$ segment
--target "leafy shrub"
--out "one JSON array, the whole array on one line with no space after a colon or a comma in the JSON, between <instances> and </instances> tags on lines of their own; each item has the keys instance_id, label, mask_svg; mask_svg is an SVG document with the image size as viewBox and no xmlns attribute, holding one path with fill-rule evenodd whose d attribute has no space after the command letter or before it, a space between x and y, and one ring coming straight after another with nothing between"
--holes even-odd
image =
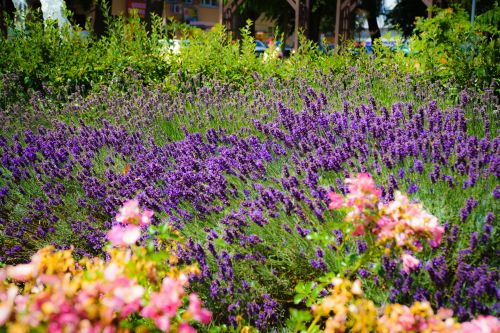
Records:
<instances>
[{"instance_id":1,"label":"leafy shrub","mask_svg":"<svg viewBox=\"0 0 500 333\"><path fill-rule=\"evenodd\" d=\"M176 331L187 333L195 331L190 322L209 323L212 315L208 310L201 308L201 301L196 293L189 294L185 292L189 277L196 274L198 270L196 266L176 267L176 258L169 253L173 241L168 225L163 225L158 228L150 228L149 233L156 238L149 240L151 246L145 248L136 245L143 229L151 223L153 213L146 209L141 211L136 200L132 200L125 203L116 217L118 223L107 233L112 245L107 250L108 260L86 257L77 262L74 258L72 249L58 251L52 246L41 249L34 255L29 263L11 266L0 269L0 328L7 328L7 332L27 332L31 331L44 332L127 332L131 330L149 331L157 328L164 332Z\"/></svg>"},{"instance_id":2,"label":"leafy shrub","mask_svg":"<svg viewBox=\"0 0 500 333\"><path fill-rule=\"evenodd\" d=\"M453 9L449 8L437 12L435 16L430 19L418 19L415 30L417 37L411 40L411 48L416 53L414 56L424 71L428 71L430 76L439 79L453 79L465 84L480 84L498 79L500 72L500 65L498 61L500 54L499 32L498 27L486 23L482 25L479 17L475 24L471 24L466 13L463 9Z\"/></svg>"}]
</instances>

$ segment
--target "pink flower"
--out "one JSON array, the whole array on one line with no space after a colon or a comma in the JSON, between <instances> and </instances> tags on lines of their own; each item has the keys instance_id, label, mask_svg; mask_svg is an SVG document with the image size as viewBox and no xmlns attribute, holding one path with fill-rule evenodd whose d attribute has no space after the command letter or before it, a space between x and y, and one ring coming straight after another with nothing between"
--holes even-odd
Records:
<instances>
[{"instance_id":1,"label":"pink flower","mask_svg":"<svg viewBox=\"0 0 500 333\"><path fill-rule=\"evenodd\" d=\"M141 234L141 228L136 225L129 225L125 227L119 226L115 226L107 233L107 237L111 242L114 246L121 247L129 246L135 243L139 238Z\"/></svg>"},{"instance_id":2,"label":"pink flower","mask_svg":"<svg viewBox=\"0 0 500 333\"><path fill-rule=\"evenodd\" d=\"M196 333L196 330L187 323L184 322L180 324L178 328L178 333Z\"/></svg>"},{"instance_id":3,"label":"pink flower","mask_svg":"<svg viewBox=\"0 0 500 333\"><path fill-rule=\"evenodd\" d=\"M22 264L14 266L8 266L6 270L6 273L8 277L14 280L18 281L25 282L31 279L36 275L37 271L37 267L32 263L27 263L29 264Z\"/></svg>"},{"instance_id":4,"label":"pink flower","mask_svg":"<svg viewBox=\"0 0 500 333\"><path fill-rule=\"evenodd\" d=\"M356 227L355 231L353 233L354 236L361 236L365 234L364 225L361 223L355 223L355 227Z\"/></svg>"},{"instance_id":5,"label":"pink flower","mask_svg":"<svg viewBox=\"0 0 500 333\"><path fill-rule=\"evenodd\" d=\"M141 215L140 220L140 225L145 226L143 225L147 225L151 223L151 217L153 216L154 212L148 209L144 209Z\"/></svg>"},{"instance_id":6,"label":"pink flower","mask_svg":"<svg viewBox=\"0 0 500 333\"><path fill-rule=\"evenodd\" d=\"M102 303L105 307L105 312L101 312L100 317L112 319L116 314L120 314L120 318L124 318L134 312L138 311L141 307L141 301L145 291L143 287L137 284L135 280L132 280L124 276L122 276L108 282L103 280L103 283L96 284L79 293L78 298L79 303L85 304L87 301L93 298L99 297Z\"/></svg>"},{"instance_id":7,"label":"pink flower","mask_svg":"<svg viewBox=\"0 0 500 333\"><path fill-rule=\"evenodd\" d=\"M126 286L114 288L113 295L121 300L125 303L131 303L140 301L141 297L143 296L145 291L143 287L139 285L133 285L129 286Z\"/></svg>"},{"instance_id":8,"label":"pink flower","mask_svg":"<svg viewBox=\"0 0 500 333\"><path fill-rule=\"evenodd\" d=\"M198 296L197 294L190 294L189 297L189 301L190 301L188 310L192 315L194 320L202 322L203 324L207 324L211 321L212 313L206 309L201 308L201 301Z\"/></svg>"},{"instance_id":9,"label":"pink flower","mask_svg":"<svg viewBox=\"0 0 500 333\"><path fill-rule=\"evenodd\" d=\"M349 193L346 197L346 206L355 208L359 210L359 211L363 211L365 208L374 209L381 195L381 191L375 187L375 183L369 174L365 173L361 173L354 177L348 178L344 181L348 184Z\"/></svg>"},{"instance_id":10,"label":"pink flower","mask_svg":"<svg viewBox=\"0 0 500 333\"><path fill-rule=\"evenodd\" d=\"M462 323L460 333L500 333L500 321L496 317L490 316L479 316L478 318L470 322L466 322Z\"/></svg>"},{"instance_id":11,"label":"pink flower","mask_svg":"<svg viewBox=\"0 0 500 333\"><path fill-rule=\"evenodd\" d=\"M164 316L159 316L154 318L155 324L158 328L164 332L169 332L170 330L170 317L163 315Z\"/></svg>"},{"instance_id":12,"label":"pink flower","mask_svg":"<svg viewBox=\"0 0 500 333\"><path fill-rule=\"evenodd\" d=\"M6 293L0 293L0 327L4 325L9 319L12 313L14 305L14 301L16 297L18 292L18 288L14 286L10 286Z\"/></svg>"},{"instance_id":13,"label":"pink flower","mask_svg":"<svg viewBox=\"0 0 500 333\"><path fill-rule=\"evenodd\" d=\"M400 332L408 331L412 331L412 329L416 323L416 321L414 317L411 313L409 308L405 306L404 308L404 312L400 315L397 322L403 329L404 330Z\"/></svg>"},{"instance_id":14,"label":"pink flower","mask_svg":"<svg viewBox=\"0 0 500 333\"><path fill-rule=\"evenodd\" d=\"M116 216L116 221L124 224L133 223L139 220L140 214L139 202L135 199L127 201L123 204L123 206L119 209L119 213Z\"/></svg>"},{"instance_id":15,"label":"pink flower","mask_svg":"<svg viewBox=\"0 0 500 333\"><path fill-rule=\"evenodd\" d=\"M328 195L328 197L330 201L328 208L332 210L335 209L339 209L343 206L344 198L343 196L337 193L333 192L329 192Z\"/></svg>"},{"instance_id":16,"label":"pink flower","mask_svg":"<svg viewBox=\"0 0 500 333\"><path fill-rule=\"evenodd\" d=\"M166 277L163 281L160 292L154 292L151 294L149 303L142 309L141 314L144 317L153 319L158 328L164 331L168 331L170 327L170 318L175 317L178 310L182 303L182 299L184 295L184 290L181 282L170 277Z\"/></svg>"},{"instance_id":17,"label":"pink flower","mask_svg":"<svg viewBox=\"0 0 500 333\"><path fill-rule=\"evenodd\" d=\"M111 263L111 264L107 266L104 270L104 278L108 281L112 281L114 280L123 272L123 268L121 267L116 263Z\"/></svg>"},{"instance_id":18,"label":"pink flower","mask_svg":"<svg viewBox=\"0 0 500 333\"><path fill-rule=\"evenodd\" d=\"M361 281L356 279L352 286L351 291L352 294L357 295L362 295L363 293L361 285Z\"/></svg>"},{"instance_id":19,"label":"pink flower","mask_svg":"<svg viewBox=\"0 0 500 333\"><path fill-rule=\"evenodd\" d=\"M401 257L403 265L403 270L405 273L409 273L410 270L415 270L413 269L417 268L420 263L420 261L411 255L406 253L403 253Z\"/></svg>"},{"instance_id":20,"label":"pink flower","mask_svg":"<svg viewBox=\"0 0 500 333\"><path fill-rule=\"evenodd\" d=\"M441 243L444 232L444 227L438 225L430 228L430 231L433 237L430 242L429 242L432 247L437 247Z\"/></svg>"},{"instance_id":21,"label":"pink flower","mask_svg":"<svg viewBox=\"0 0 500 333\"><path fill-rule=\"evenodd\" d=\"M361 192L367 194L374 194L377 198L381 196L381 192L379 188L378 190L372 177L367 173L360 173L354 178L350 178L346 179L346 183L348 184L348 188L350 193L356 193Z\"/></svg>"}]
</instances>

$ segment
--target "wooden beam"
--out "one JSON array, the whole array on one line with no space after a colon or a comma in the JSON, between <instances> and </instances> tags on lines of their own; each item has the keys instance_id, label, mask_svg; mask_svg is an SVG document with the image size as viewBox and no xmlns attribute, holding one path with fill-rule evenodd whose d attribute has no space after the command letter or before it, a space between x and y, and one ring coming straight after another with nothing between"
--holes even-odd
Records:
<instances>
[{"instance_id":1,"label":"wooden beam","mask_svg":"<svg viewBox=\"0 0 500 333\"><path fill-rule=\"evenodd\" d=\"M295 25L294 34L295 32L294 39L294 50L297 51L298 49L298 33L300 14L300 5L299 1L302 1L300 0L296 0L295 15Z\"/></svg>"},{"instance_id":2,"label":"wooden beam","mask_svg":"<svg viewBox=\"0 0 500 333\"><path fill-rule=\"evenodd\" d=\"M298 48L298 31L300 14L300 1L302 0L287 0L287 1L292 8L294 9L295 13L295 20L294 39L294 50L296 51Z\"/></svg>"},{"instance_id":3,"label":"wooden beam","mask_svg":"<svg viewBox=\"0 0 500 333\"><path fill-rule=\"evenodd\" d=\"M234 13L237 9L243 2L243 0L231 1L233 0L228 0L227 4L223 6L223 11L226 12L229 10L232 12L230 13ZM220 0L222 1L224 0Z\"/></svg>"},{"instance_id":4,"label":"wooden beam","mask_svg":"<svg viewBox=\"0 0 500 333\"><path fill-rule=\"evenodd\" d=\"M335 37L334 41L335 45L335 49L338 50L339 40L340 22L341 1L342 0L337 0L336 12L335 27Z\"/></svg>"},{"instance_id":5,"label":"wooden beam","mask_svg":"<svg viewBox=\"0 0 500 333\"><path fill-rule=\"evenodd\" d=\"M218 16L219 20L219 24L222 25L224 20L223 16L224 10L224 0L219 0L219 14L218 12L219 18Z\"/></svg>"},{"instance_id":6,"label":"wooden beam","mask_svg":"<svg viewBox=\"0 0 500 333\"><path fill-rule=\"evenodd\" d=\"M433 0L422 0L422 1L426 6L426 7L431 7L433 4ZM429 9L429 8L428 9L428 18L431 18L432 17L432 13Z\"/></svg>"}]
</instances>

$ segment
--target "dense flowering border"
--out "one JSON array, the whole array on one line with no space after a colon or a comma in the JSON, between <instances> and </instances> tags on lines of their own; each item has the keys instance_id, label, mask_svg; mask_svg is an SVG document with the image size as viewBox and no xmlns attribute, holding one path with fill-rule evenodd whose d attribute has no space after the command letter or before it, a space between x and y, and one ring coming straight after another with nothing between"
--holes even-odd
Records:
<instances>
[{"instance_id":1,"label":"dense flowering border","mask_svg":"<svg viewBox=\"0 0 500 333\"><path fill-rule=\"evenodd\" d=\"M32 329L51 332L104 332L109 333L151 328L155 327L165 332L175 331L185 333L196 332L189 323L195 321L207 324L211 321L211 312L202 308L200 299L197 294L187 294L184 288L188 286L189 276L198 272L197 266L176 267L176 259L165 250L158 256L142 247L135 245L141 234L142 227L150 224L153 212L146 209L141 211L137 200L130 200L124 204L116 218L118 224L112 227L107 236L111 243L111 247L108 251L108 260L84 258L76 263L71 249L57 251L52 247L43 248L34 255L30 263L7 267L0 270L0 327L5 326L9 332L28 332ZM138 316L148 320L133 320Z\"/></svg>"},{"instance_id":2,"label":"dense flowering border","mask_svg":"<svg viewBox=\"0 0 500 333\"><path fill-rule=\"evenodd\" d=\"M435 314L429 302L416 302L410 306L398 304L388 304L378 307L364 295L360 279L350 281L361 267L370 268L375 263L380 263L383 256L398 255L404 272L408 273L419 266L421 262L413 255L423 250L423 243L427 242L433 248L439 246L443 237L444 229L439 223L436 217L424 210L423 205L418 203L411 203L406 195L396 191L393 201L385 203L381 201L381 192L369 174L363 173L346 179L348 194L344 196L334 192L329 193L329 209L345 211L343 232L345 240L362 239L366 244L366 250L352 264L349 258L338 266L339 272L331 272L316 282L300 283L296 288L295 303L304 303L310 306L311 312L292 309L289 325L293 331L308 332L369 332L392 333L415 332L491 333L500 332L500 321L492 316L481 316L474 320L460 324L454 320L452 310L441 308ZM328 245L340 249L347 245L344 240L339 244L328 242L328 235L315 235L309 238L326 240Z\"/></svg>"},{"instance_id":3,"label":"dense flowering border","mask_svg":"<svg viewBox=\"0 0 500 333\"><path fill-rule=\"evenodd\" d=\"M332 192L328 195L330 200L329 209L336 209L347 208L348 212L345 221L355 226L352 236L362 236L366 234L368 242L375 238L376 242L374 245L384 249L384 253L388 255L393 252L401 253L401 260L403 264L403 271L408 272L416 267L421 263L411 253L423 251L422 241L427 241L431 247L437 247L441 242L445 230L439 223L437 218L424 210L422 204L410 203L408 197L396 190L394 200L388 203L381 202L381 191L376 186L370 174L362 173L353 178L346 179L349 192L345 198L339 194Z\"/></svg>"},{"instance_id":4,"label":"dense flowering border","mask_svg":"<svg viewBox=\"0 0 500 333\"><path fill-rule=\"evenodd\" d=\"M171 235L167 225L152 229L160 233L153 248L149 249L137 245L143 229L152 223L153 212L147 209L141 210L137 199L124 202L115 219L116 223L106 235L110 243L107 260L85 257L76 263L72 250L57 250L53 247L43 248L33 256L31 262L0 269L0 327L14 333L30 331L108 333L158 329L165 332L191 333L196 331L191 322L207 324L212 320L212 313L202 307L200 298L195 293L187 294L185 290L189 283L189 278L199 272L196 266L178 267L176 257L171 255L168 246ZM350 238L363 237L369 249L357 259L353 266L341 265L345 270L329 274L313 285L309 283L309 290L295 298L297 304L307 298L310 311L292 309L289 326L293 331L308 332L377 332L388 333L411 332L500 333L500 320L491 316L481 316L474 320L460 324L454 320L452 310L440 309L435 313L428 302L417 302L410 306L387 304L379 308L363 294L361 280L350 281L356 271L368 262L380 261L382 255L399 255L404 271L412 270L421 263L412 255L423 250L424 240L433 248L440 244L444 231L435 217L424 210L421 204L411 203L403 193L396 193L395 200L387 203L381 202L381 194L370 175L361 174L346 180L350 192L345 196L330 192L330 209L345 210L346 234ZM251 327L245 326L242 331L250 331ZM300 284L296 290L305 289Z\"/></svg>"},{"instance_id":5,"label":"dense flowering border","mask_svg":"<svg viewBox=\"0 0 500 333\"><path fill-rule=\"evenodd\" d=\"M453 318L453 310L441 308L435 313L428 302L416 302L410 306L406 306L398 304L388 304L379 308L370 300L364 296L360 280L351 281L334 277L330 282L330 294L317 303L311 306L311 314L304 311L300 314L297 310L292 315L291 325L294 331L335 333L336 332L368 332L391 333L424 332L442 333L446 332L455 333L500 333L500 321L492 316L481 316L474 320L459 324ZM308 327L303 323L307 322Z\"/></svg>"}]
</instances>

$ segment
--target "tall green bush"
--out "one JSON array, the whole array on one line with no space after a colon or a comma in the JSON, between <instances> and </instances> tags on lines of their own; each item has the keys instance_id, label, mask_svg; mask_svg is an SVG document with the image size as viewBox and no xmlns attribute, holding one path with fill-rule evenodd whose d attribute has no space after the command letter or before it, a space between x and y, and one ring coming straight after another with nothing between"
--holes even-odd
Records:
<instances>
[{"instance_id":1,"label":"tall green bush","mask_svg":"<svg viewBox=\"0 0 500 333\"><path fill-rule=\"evenodd\" d=\"M500 65L498 61L500 54L499 30L497 26L485 23L480 18L472 25L467 14L462 8L455 9L449 8L438 12L432 19L419 19L416 24L416 30L417 36L412 40L411 47L414 52L413 56L432 78L445 79L453 78L462 83L469 83L476 84L497 79L500 71Z\"/></svg>"}]
</instances>

